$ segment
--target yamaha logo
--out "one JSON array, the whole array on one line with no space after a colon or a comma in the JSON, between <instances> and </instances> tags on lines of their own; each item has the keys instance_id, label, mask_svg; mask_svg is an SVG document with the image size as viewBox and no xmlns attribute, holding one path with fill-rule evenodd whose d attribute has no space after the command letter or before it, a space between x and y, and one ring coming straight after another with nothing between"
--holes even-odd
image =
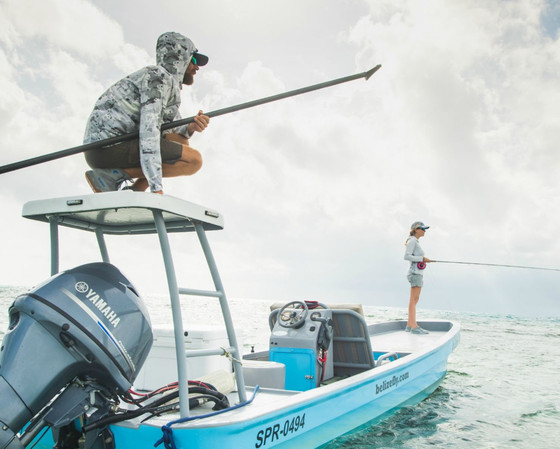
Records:
<instances>
[{"instance_id":1,"label":"yamaha logo","mask_svg":"<svg viewBox=\"0 0 560 449\"><path fill-rule=\"evenodd\" d=\"M78 281L75 285L75 290L79 293L85 296L85 300L87 300L97 308L100 314L104 316L109 322L111 324L116 328L120 322L120 318L117 314L111 307L98 293L91 289L87 283L83 281Z\"/></svg>"},{"instance_id":2,"label":"yamaha logo","mask_svg":"<svg viewBox=\"0 0 560 449\"><path fill-rule=\"evenodd\" d=\"M75 288L77 292L83 293L87 292L89 289L89 287L87 283L82 281L80 281L75 284Z\"/></svg>"}]
</instances>

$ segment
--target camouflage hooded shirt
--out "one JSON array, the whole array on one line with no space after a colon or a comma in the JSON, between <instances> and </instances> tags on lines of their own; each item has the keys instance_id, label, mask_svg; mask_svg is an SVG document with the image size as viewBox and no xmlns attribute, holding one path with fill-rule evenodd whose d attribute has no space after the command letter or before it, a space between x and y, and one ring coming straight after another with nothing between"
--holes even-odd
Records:
<instances>
[{"instance_id":1,"label":"camouflage hooded shirt","mask_svg":"<svg viewBox=\"0 0 560 449\"><path fill-rule=\"evenodd\" d=\"M157 65L143 68L122 79L112 86L98 99L86 125L84 144L133 132L139 132L141 167L152 192L162 190L162 166L160 150L160 128L162 124L181 119L179 108L181 101L180 95L184 73L196 49L192 41L178 33L168 32L158 38L156 49ZM187 125L167 131L188 136Z\"/></svg>"}]
</instances>

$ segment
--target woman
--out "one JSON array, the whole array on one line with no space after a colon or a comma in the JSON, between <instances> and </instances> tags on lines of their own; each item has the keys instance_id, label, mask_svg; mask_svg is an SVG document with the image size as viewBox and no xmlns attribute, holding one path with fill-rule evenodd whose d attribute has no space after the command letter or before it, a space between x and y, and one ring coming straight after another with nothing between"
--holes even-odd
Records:
<instances>
[{"instance_id":1,"label":"woman","mask_svg":"<svg viewBox=\"0 0 560 449\"><path fill-rule=\"evenodd\" d=\"M429 332L421 328L416 321L416 306L419 300L421 290L423 283L423 271L426 267L426 263L431 263L430 259L424 256L424 252L419 244L419 239L425 235L425 231L430 227L419 221L412 223L410 234L405 244L406 248L404 259L410 261L411 263L408 273L407 278L411 285L410 298L408 313L408 321L405 331L417 334L428 334Z\"/></svg>"}]
</instances>

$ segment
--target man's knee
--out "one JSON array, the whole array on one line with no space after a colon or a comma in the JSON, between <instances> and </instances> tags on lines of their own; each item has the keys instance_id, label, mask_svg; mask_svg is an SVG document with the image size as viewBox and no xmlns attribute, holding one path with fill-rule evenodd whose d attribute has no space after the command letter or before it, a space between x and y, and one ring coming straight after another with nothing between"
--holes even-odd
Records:
<instances>
[{"instance_id":1,"label":"man's knee","mask_svg":"<svg viewBox=\"0 0 560 449\"><path fill-rule=\"evenodd\" d=\"M202 166L203 162L201 154L196 150L192 149L193 154L192 155L191 159L191 163L193 167L193 170L198 171Z\"/></svg>"},{"instance_id":2,"label":"man's knee","mask_svg":"<svg viewBox=\"0 0 560 449\"><path fill-rule=\"evenodd\" d=\"M188 164L190 174L195 173L200 170L202 166L203 160L202 162L202 157L199 151L191 147L183 146L182 158L180 159L184 162Z\"/></svg>"}]
</instances>

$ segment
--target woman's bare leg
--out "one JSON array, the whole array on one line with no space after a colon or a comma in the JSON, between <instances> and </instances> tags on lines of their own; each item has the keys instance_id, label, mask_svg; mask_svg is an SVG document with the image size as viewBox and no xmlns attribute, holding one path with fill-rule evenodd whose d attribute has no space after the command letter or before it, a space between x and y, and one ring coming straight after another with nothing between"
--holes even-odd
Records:
<instances>
[{"instance_id":1,"label":"woman's bare leg","mask_svg":"<svg viewBox=\"0 0 560 449\"><path fill-rule=\"evenodd\" d=\"M416 319L416 307L420 297L421 287L411 287L410 296L409 306L408 311L408 319L407 326L414 328L418 327Z\"/></svg>"}]
</instances>

